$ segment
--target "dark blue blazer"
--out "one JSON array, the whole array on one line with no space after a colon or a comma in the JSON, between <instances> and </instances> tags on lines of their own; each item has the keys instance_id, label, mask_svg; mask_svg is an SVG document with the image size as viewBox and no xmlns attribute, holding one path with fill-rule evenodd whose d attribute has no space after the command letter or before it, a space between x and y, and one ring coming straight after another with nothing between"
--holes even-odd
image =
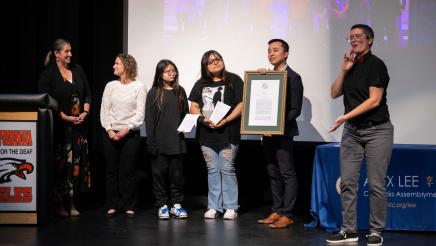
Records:
<instances>
[{"instance_id":1,"label":"dark blue blazer","mask_svg":"<svg viewBox=\"0 0 436 246\"><path fill-rule=\"evenodd\" d=\"M287 81L286 96L285 119L285 127L284 136L298 136L299 132L297 124L296 119L301 113L303 97L303 86L301 78L299 74L294 71L288 66L286 70L287 72Z\"/></svg>"}]
</instances>

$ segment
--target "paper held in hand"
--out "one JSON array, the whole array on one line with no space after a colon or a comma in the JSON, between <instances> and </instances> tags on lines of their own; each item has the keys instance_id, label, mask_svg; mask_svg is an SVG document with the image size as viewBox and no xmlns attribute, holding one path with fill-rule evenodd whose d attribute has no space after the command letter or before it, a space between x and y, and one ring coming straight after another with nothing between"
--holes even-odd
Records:
<instances>
[{"instance_id":1,"label":"paper held in hand","mask_svg":"<svg viewBox=\"0 0 436 246\"><path fill-rule=\"evenodd\" d=\"M228 111L229 111L231 107L219 101L218 101L210 118L210 119L214 124L218 124L226 115Z\"/></svg>"},{"instance_id":2,"label":"paper held in hand","mask_svg":"<svg viewBox=\"0 0 436 246\"><path fill-rule=\"evenodd\" d=\"M191 131L192 129L196 124L197 120L200 115L196 114L198 115L190 114L186 114L185 118L183 120L179 126L177 130L178 132L182 132L186 133Z\"/></svg>"}]
</instances>

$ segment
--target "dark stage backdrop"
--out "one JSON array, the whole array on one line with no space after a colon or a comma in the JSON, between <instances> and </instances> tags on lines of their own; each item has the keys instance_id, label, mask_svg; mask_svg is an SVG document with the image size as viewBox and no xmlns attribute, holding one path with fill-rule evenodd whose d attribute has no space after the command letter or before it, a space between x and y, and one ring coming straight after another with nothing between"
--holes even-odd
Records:
<instances>
[{"instance_id":1,"label":"dark stage backdrop","mask_svg":"<svg viewBox=\"0 0 436 246\"><path fill-rule=\"evenodd\" d=\"M103 134L99 119L100 103L105 84L114 78L112 66L116 54L123 51L124 26L126 17L123 10L124 1L109 0L105 1L89 0L66 1L49 0L45 1L20 1L16 3L10 3L5 10L11 12L13 17L6 19L3 14L2 21L3 25L2 38L7 43L2 50L0 85L0 93L36 93L38 77L44 67L43 61L53 41L57 38L65 38L72 43L73 62L81 64L88 77L92 92L92 102L89 126L90 153L93 191L81 197L80 204L82 210L101 207L104 202L104 164L101 146L101 134ZM243 141L240 147L236 167L239 181L241 209L247 209L268 203L269 196L269 183L259 141ZM297 203L297 212L305 216L309 215L311 174L314 149L318 143L297 142L295 152L299 182L299 195ZM186 196L207 196L207 177L206 168L198 144L192 139L188 141L189 153L186 157L185 167L186 175ZM152 188L148 160L144 147L138 167L139 201L138 207L151 207L153 203Z\"/></svg>"},{"instance_id":2,"label":"dark stage backdrop","mask_svg":"<svg viewBox=\"0 0 436 246\"><path fill-rule=\"evenodd\" d=\"M7 19L3 18L2 24L7 28L2 35L2 39L7 41L7 45L3 46L1 64L1 84L0 93L37 93L37 83L39 75L44 68L43 62L47 53L50 49L53 41L57 38L64 38L70 41L72 45L72 61L82 66L88 78L92 92L92 100L89 129L90 152L92 161L93 184L95 193L91 196L94 203L100 203L104 195L104 164L101 154L101 127L99 123L99 112L102 94L106 83L114 78L112 67L117 53L123 53L123 1L109 0L105 1L87 0L63 1L56 0L34 1L14 1L17 3L9 3L4 10L12 13L13 18Z\"/></svg>"}]
</instances>

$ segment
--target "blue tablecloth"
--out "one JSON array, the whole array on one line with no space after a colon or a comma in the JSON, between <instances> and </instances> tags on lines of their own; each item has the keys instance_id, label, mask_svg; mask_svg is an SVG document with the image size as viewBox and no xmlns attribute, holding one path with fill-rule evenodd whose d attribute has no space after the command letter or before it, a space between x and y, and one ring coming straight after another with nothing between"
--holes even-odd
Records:
<instances>
[{"instance_id":1,"label":"blue tablecloth","mask_svg":"<svg viewBox=\"0 0 436 246\"><path fill-rule=\"evenodd\" d=\"M391 162L388 169L386 181L388 202L388 214L386 230L436 231L436 145L418 145L394 144ZM311 212L314 218L314 222L304 225L308 227L319 226L330 232L339 231L342 220L339 191L339 151L340 145L335 143L318 146L315 154L312 179L311 198ZM369 212L368 185L366 181L366 166L363 160L359 182L358 205L358 229L368 229Z\"/></svg>"}]
</instances>

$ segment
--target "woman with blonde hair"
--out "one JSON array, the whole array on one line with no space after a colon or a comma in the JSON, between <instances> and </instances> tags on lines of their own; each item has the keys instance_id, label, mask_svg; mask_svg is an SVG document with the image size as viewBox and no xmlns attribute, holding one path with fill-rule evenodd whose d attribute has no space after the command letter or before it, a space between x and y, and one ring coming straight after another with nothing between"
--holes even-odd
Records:
<instances>
[{"instance_id":1,"label":"woman with blonde hair","mask_svg":"<svg viewBox=\"0 0 436 246\"><path fill-rule=\"evenodd\" d=\"M140 135L139 128L144 120L146 95L147 91L144 83L136 80L137 72L137 63L133 56L126 54L120 54L116 56L114 67L113 65L114 73L120 79L109 82L106 86L103 94L100 117L101 123L106 132L103 137L103 144L106 161L106 197L108 209L107 216L112 217L117 213L119 209L125 211L125 215L130 218L133 218L135 214L134 210L136 203L136 190L135 167L140 146Z\"/></svg>"}]
</instances>

